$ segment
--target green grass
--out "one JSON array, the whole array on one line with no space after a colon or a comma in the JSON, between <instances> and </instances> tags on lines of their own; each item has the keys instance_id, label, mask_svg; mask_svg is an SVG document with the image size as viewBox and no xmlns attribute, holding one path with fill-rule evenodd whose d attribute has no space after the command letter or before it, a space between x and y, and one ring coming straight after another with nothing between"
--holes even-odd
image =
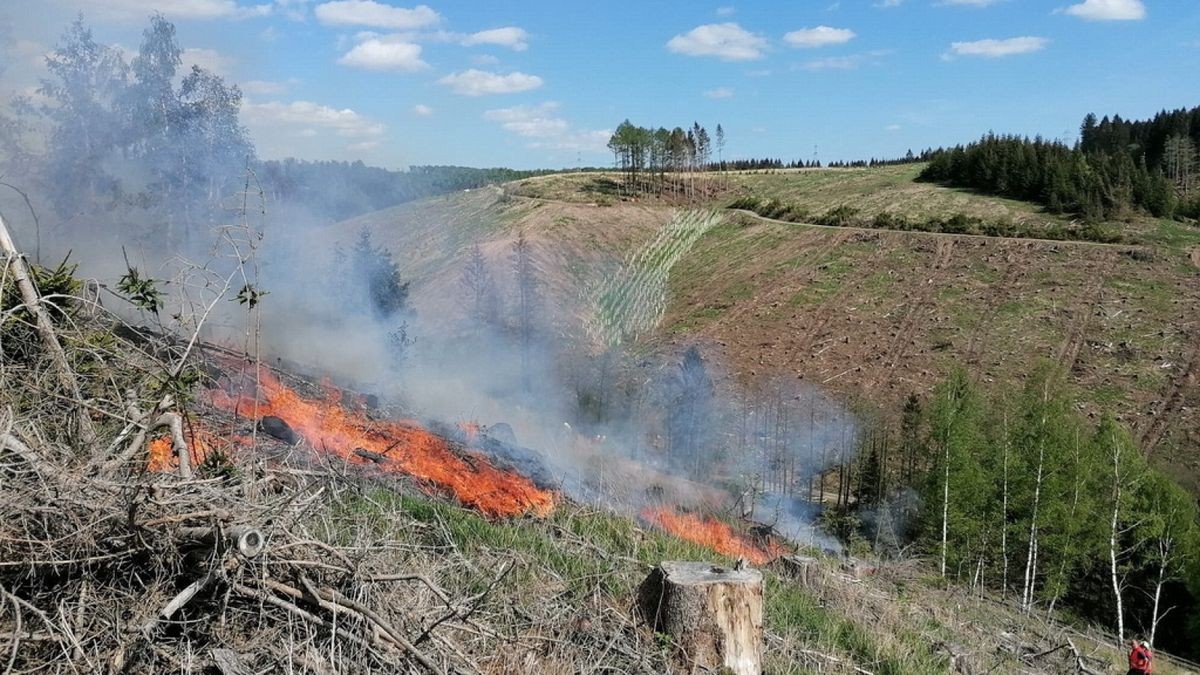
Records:
<instances>
[{"instance_id":1,"label":"green grass","mask_svg":"<svg viewBox=\"0 0 1200 675\"><path fill-rule=\"evenodd\" d=\"M836 615L805 591L769 574L766 578L765 609L767 626L775 631L796 636L805 643L826 645L840 652L852 655L855 661L872 672L888 675L911 675L943 673L947 670L945 660L929 653L928 645L920 634L907 630L894 631L889 637L895 642L884 648L879 638L877 626L865 626L859 622ZM802 672L789 669L787 662L773 664L768 654L769 672Z\"/></svg>"},{"instance_id":2,"label":"green grass","mask_svg":"<svg viewBox=\"0 0 1200 675\"><path fill-rule=\"evenodd\" d=\"M1156 222L1157 226L1146 235L1147 240L1155 244L1177 252L1181 252L1200 245L1200 226L1192 225L1170 220L1163 219Z\"/></svg>"},{"instance_id":3,"label":"green grass","mask_svg":"<svg viewBox=\"0 0 1200 675\"><path fill-rule=\"evenodd\" d=\"M961 212L969 216L992 219L1010 216L1015 221L1040 222L1066 222L1062 218L1042 213L1040 207L1025 202L991 197L914 181L924 164L905 165L852 169L791 171L771 173L750 173L733 175L732 180L752 196L796 205L812 213L820 213L845 205L852 205L865 215L885 212L914 219L921 219Z\"/></svg>"}]
</instances>

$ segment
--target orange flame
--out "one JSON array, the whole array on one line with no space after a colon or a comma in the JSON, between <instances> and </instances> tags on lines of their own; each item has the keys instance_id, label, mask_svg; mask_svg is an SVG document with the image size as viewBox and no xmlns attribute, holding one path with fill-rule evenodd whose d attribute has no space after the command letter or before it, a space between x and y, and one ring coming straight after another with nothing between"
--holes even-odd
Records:
<instances>
[{"instance_id":1,"label":"orange flame","mask_svg":"<svg viewBox=\"0 0 1200 675\"><path fill-rule=\"evenodd\" d=\"M469 445L474 444L478 438L481 431L481 427L479 423L475 422L468 422L465 421L457 423L458 429L462 432L466 443Z\"/></svg>"},{"instance_id":2,"label":"orange flame","mask_svg":"<svg viewBox=\"0 0 1200 675\"><path fill-rule=\"evenodd\" d=\"M677 537L712 549L729 557L743 557L748 561L757 565L764 564L786 553L784 549L778 542L769 541L762 545L756 544L747 536L738 532L730 525L711 516L692 513L678 512L665 505L645 509L641 514L643 518Z\"/></svg>"},{"instance_id":3,"label":"orange flame","mask_svg":"<svg viewBox=\"0 0 1200 675\"><path fill-rule=\"evenodd\" d=\"M149 457L147 469L153 472L169 472L178 469L179 463L178 457L175 453L170 435L163 435L150 440L148 445ZM192 428L188 430L185 434L193 467L199 466L215 449L225 445L230 445L204 430ZM239 442L240 438L234 441Z\"/></svg>"},{"instance_id":4,"label":"orange flame","mask_svg":"<svg viewBox=\"0 0 1200 675\"><path fill-rule=\"evenodd\" d=\"M323 383L325 400L304 398L268 372L262 371L259 383L260 399L232 396L218 389L210 392L213 405L221 409L258 419L269 414L283 419L316 451L330 453L356 465L372 461L355 452L357 448L387 459L377 464L380 471L408 474L426 481L451 494L462 504L492 516L514 516L529 512L543 517L552 510L555 498L553 492L540 489L523 475L501 471L480 454L453 452L447 440L410 421L372 420L360 411L348 410L341 405L341 391L328 383Z\"/></svg>"}]
</instances>

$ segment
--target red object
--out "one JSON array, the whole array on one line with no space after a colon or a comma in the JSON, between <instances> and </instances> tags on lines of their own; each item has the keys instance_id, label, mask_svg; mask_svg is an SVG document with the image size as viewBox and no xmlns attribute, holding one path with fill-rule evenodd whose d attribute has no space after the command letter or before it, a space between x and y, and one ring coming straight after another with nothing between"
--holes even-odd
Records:
<instances>
[{"instance_id":1,"label":"red object","mask_svg":"<svg viewBox=\"0 0 1200 675\"><path fill-rule=\"evenodd\" d=\"M1129 665L1131 670L1137 673L1142 673L1149 675L1152 671L1152 659L1150 650L1140 644L1136 644L1131 650L1129 654Z\"/></svg>"}]
</instances>

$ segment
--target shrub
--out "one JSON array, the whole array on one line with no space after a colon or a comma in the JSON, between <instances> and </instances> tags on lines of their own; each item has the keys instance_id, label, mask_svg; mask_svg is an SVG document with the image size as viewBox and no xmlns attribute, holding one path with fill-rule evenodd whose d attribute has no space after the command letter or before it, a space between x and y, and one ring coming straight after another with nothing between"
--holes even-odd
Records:
<instances>
[{"instance_id":1,"label":"shrub","mask_svg":"<svg viewBox=\"0 0 1200 675\"><path fill-rule=\"evenodd\" d=\"M858 209L845 205L841 205L824 213L816 219L817 223L822 225L843 227L853 225L858 213Z\"/></svg>"},{"instance_id":2,"label":"shrub","mask_svg":"<svg viewBox=\"0 0 1200 675\"><path fill-rule=\"evenodd\" d=\"M736 199L728 205L728 209L749 210L756 212L758 212L761 205L759 198L749 196L745 196Z\"/></svg>"}]
</instances>

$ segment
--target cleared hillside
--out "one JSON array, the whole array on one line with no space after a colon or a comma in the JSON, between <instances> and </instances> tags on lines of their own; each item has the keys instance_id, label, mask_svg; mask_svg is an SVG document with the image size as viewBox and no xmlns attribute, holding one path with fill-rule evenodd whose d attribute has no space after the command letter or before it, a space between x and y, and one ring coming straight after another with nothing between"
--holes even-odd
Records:
<instances>
[{"instance_id":1,"label":"cleared hillside","mask_svg":"<svg viewBox=\"0 0 1200 675\"><path fill-rule=\"evenodd\" d=\"M645 338L648 346L667 351L694 340L717 347L732 376L749 385L762 375L784 373L835 389L845 399L869 402L892 409L908 393L922 394L959 365L985 383L1014 383L1046 359L1061 365L1089 415L1112 410L1130 425L1157 461L1174 467L1192 490L1200 489L1200 426L1197 346L1200 342L1200 230L1182 224L1144 219L1135 223L1147 244L1115 245L806 226L726 212L723 223L709 230L671 269L668 305L658 330ZM418 310L446 313L446 299L455 295L466 248L479 240L501 278L507 272L507 253L519 231L534 241L552 308L565 325L590 315L588 291L630 251L647 242L679 211L679 205L651 198L624 200L613 193L615 175L585 173L540 177L505 186L418 202L340 224L338 231L347 240L364 225L395 253L413 282ZM750 193L805 204L815 212L845 204L924 217L949 209L981 217L1050 218L1035 206L912 181L916 166L736 174L725 177L730 194Z\"/></svg>"}]
</instances>

